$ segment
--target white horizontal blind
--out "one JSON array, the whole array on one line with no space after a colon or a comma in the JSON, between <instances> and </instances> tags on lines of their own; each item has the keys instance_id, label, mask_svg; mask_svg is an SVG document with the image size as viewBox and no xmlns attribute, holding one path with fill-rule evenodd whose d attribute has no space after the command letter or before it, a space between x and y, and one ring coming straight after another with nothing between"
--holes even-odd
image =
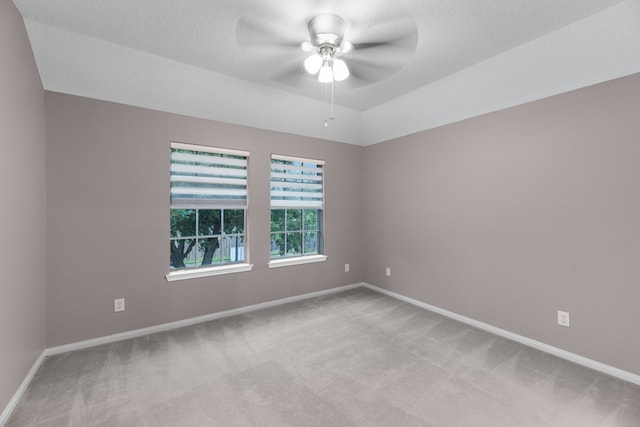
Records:
<instances>
[{"instance_id":1,"label":"white horizontal blind","mask_svg":"<svg viewBox=\"0 0 640 427\"><path fill-rule=\"evenodd\" d=\"M171 142L171 151L170 181L171 187L171 208L185 209L190 208L245 208L247 204L247 161L249 153L244 151L225 149Z\"/></svg>"},{"instance_id":2,"label":"white horizontal blind","mask_svg":"<svg viewBox=\"0 0 640 427\"><path fill-rule=\"evenodd\" d=\"M277 155L271 155L271 191L270 196L272 208L308 208L323 209L324 201L323 171L324 161Z\"/></svg>"}]
</instances>

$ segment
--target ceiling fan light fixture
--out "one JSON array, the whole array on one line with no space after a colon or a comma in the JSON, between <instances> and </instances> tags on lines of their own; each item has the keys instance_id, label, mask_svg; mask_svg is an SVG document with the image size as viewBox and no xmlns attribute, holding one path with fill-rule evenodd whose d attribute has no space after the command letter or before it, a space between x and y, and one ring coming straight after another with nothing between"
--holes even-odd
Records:
<instances>
[{"instance_id":1,"label":"ceiling fan light fixture","mask_svg":"<svg viewBox=\"0 0 640 427\"><path fill-rule=\"evenodd\" d=\"M323 60L321 56L317 54L313 54L306 59L304 63L305 70L309 73L313 75L317 74L320 70L323 64Z\"/></svg>"},{"instance_id":2,"label":"ceiling fan light fixture","mask_svg":"<svg viewBox=\"0 0 640 427\"><path fill-rule=\"evenodd\" d=\"M318 80L322 83L330 83L334 80L333 71L329 62L325 62L320 69L318 76Z\"/></svg>"},{"instance_id":3,"label":"ceiling fan light fixture","mask_svg":"<svg viewBox=\"0 0 640 427\"><path fill-rule=\"evenodd\" d=\"M331 14L324 14L312 18L308 23L309 43L305 42L302 45L303 50L307 50L310 46L319 54L307 58L304 63L305 70L314 76L317 72L319 81L323 83L330 83L334 81L342 81L349 77L349 71L346 63L342 60L337 58L338 54L349 52L354 47L352 43L344 42L345 22L341 17Z\"/></svg>"},{"instance_id":4,"label":"ceiling fan light fixture","mask_svg":"<svg viewBox=\"0 0 640 427\"><path fill-rule=\"evenodd\" d=\"M339 59L333 60L333 78L337 81L343 81L349 77L350 73L346 64L343 60Z\"/></svg>"}]
</instances>

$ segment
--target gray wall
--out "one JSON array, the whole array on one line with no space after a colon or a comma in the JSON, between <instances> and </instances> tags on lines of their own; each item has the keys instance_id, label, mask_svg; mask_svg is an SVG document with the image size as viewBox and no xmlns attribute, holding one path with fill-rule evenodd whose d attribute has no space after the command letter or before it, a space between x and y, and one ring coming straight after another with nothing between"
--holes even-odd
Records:
<instances>
[{"instance_id":1,"label":"gray wall","mask_svg":"<svg viewBox=\"0 0 640 427\"><path fill-rule=\"evenodd\" d=\"M367 282L640 375L640 307L640 75L635 75L365 148L364 162L364 240ZM571 328L556 326L556 310L571 312ZM384 275L386 265L392 268L391 278Z\"/></svg>"},{"instance_id":2,"label":"gray wall","mask_svg":"<svg viewBox=\"0 0 640 427\"><path fill-rule=\"evenodd\" d=\"M45 349L45 272L44 268L45 218L45 131L43 91L22 19L11 1L0 1L0 128L2 132L0 139L0 196L2 203L0 210L0 269L2 276L0 283L0 412L4 409L38 356Z\"/></svg>"},{"instance_id":3,"label":"gray wall","mask_svg":"<svg viewBox=\"0 0 640 427\"><path fill-rule=\"evenodd\" d=\"M362 214L362 147L208 121L67 95L46 92L47 142L47 345L54 346L107 335L362 281L364 274L360 222ZM250 261L255 267L249 272L172 282L165 281L169 259L169 144L170 140L250 150L248 222ZM326 160L325 251L329 258L326 262L273 269L267 267L269 256L269 177L271 152ZM113 299L126 297L126 312L113 313ZM351 271L344 273L344 263L350 263Z\"/></svg>"}]
</instances>

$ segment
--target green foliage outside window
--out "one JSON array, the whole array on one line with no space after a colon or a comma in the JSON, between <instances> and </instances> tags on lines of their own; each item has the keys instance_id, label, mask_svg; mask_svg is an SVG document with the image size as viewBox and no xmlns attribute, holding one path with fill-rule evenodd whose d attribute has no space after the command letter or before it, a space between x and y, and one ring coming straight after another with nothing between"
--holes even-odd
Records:
<instances>
[{"instance_id":1,"label":"green foliage outside window","mask_svg":"<svg viewBox=\"0 0 640 427\"><path fill-rule=\"evenodd\" d=\"M318 254L320 250L319 219L320 214L318 209L271 209L271 258L289 257Z\"/></svg>"},{"instance_id":2,"label":"green foliage outside window","mask_svg":"<svg viewBox=\"0 0 640 427\"><path fill-rule=\"evenodd\" d=\"M234 262L242 262L244 258L244 231L245 213L244 209L170 209L170 266L174 269L179 269L222 264Z\"/></svg>"}]
</instances>

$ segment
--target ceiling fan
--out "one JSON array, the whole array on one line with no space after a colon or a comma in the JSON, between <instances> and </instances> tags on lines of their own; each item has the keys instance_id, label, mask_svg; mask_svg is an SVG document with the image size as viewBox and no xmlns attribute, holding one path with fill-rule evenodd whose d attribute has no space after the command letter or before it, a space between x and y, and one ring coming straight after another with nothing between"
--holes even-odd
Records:
<instances>
[{"instance_id":1,"label":"ceiling fan","mask_svg":"<svg viewBox=\"0 0 640 427\"><path fill-rule=\"evenodd\" d=\"M308 35L303 35L304 25L297 19L284 22L260 20L254 16L239 20L236 29L236 39L240 48L253 49L260 54L261 62L256 64L270 79L279 83L298 88L308 87L308 79L304 77L315 76L321 83L343 82L349 90L379 82L401 69L414 55L418 39L417 27L411 15L381 16L361 15L349 19L349 12L345 11L346 20L337 14L327 13L318 14L304 20Z\"/></svg>"}]
</instances>

